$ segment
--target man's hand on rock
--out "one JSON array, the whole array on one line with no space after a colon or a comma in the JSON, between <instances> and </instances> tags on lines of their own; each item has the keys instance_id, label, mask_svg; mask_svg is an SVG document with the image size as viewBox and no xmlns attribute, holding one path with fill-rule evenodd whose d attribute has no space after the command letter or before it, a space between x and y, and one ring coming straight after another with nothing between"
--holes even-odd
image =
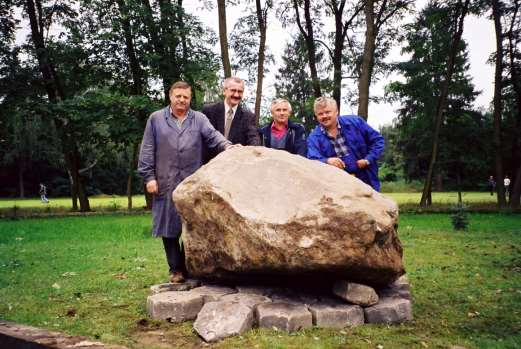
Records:
<instances>
[{"instance_id":1,"label":"man's hand on rock","mask_svg":"<svg viewBox=\"0 0 521 349\"><path fill-rule=\"evenodd\" d=\"M238 144L240 143L236 144L230 144L225 147L225 150L229 150L229 149L242 147L242 144Z\"/></svg>"},{"instance_id":2,"label":"man's hand on rock","mask_svg":"<svg viewBox=\"0 0 521 349\"><path fill-rule=\"evenodd\" d=\"M369 166L370 164L370 162L368 160L364 159L359 159L361 160L357 160L357 166L359 169L363 169Z\"/></svg>"},{"instance_id":3,"label":"man's hand on rock","mask_svg":"<svg viewBox=\"0 0 521 349\"><path fill-rule=\"evenodd\" d=\"M152 180L146 183L146 189L148 193L153 194L158 194L158 185L156 180Z\"/></svg>"},{"instance_id":4,"label":"man's hand on rock","mask_svg":"<svg viewBox=\"0 0 521 349\"><path fill-rule=\"evenodd\" d=\"M327 164L337 167L342 170L345 169L345 164L340 158L336 157L332 157L327 159Z\"/></svg>"}]
</instances>

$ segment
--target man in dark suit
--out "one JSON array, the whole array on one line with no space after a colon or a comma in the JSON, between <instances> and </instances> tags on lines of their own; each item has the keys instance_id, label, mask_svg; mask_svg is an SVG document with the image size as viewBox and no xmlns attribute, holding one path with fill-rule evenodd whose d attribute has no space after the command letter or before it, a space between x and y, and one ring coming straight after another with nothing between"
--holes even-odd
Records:
<instances>
[{"instance_id":1,"label":"man in dark suit","mask_svg":"<svg viewBox=\"0 0 521 349\"><path fill-rule=\"evenodd\" d=\"M244 81L236 77L230 77L225 80L223 85L224 101L212 104L206 105L202 108L202 113L206 115L214 128L220 132L230 141L234 144L251 145L260 145L260 141L255 122L255 118L254 114L240 106L244 91ZM213 149L208 149L205 153L205 164L219 153Z\"/></svg>"}]
</instances>

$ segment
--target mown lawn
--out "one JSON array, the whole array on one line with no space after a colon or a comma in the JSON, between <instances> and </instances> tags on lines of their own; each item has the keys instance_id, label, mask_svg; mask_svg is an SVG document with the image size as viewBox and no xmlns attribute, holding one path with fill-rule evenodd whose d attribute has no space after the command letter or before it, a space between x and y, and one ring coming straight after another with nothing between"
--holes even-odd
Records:
<instances>
[{"instance_id":1,"label":"mown lawn","mask_svg":"<svg viewBox=\"0 0 521 349\"><path fill-rule=\"evenodd\" d=\"M29 198L25 199L7 198L0 199L0 215L8 216L12 216L14 210L16 215L24 215L52 213L61 213L65 214L71 210L72 204L70 198L56 198L50 197L50 202L47 204L42 203L39 198ZM95 211L124 211L127 207L127 196L105 195L95 196L89 198L91 209ZM465 192L463 195L463 202L472 207L492 210L496 209L497 198L486 192ZM432 194L433 204L433 210L446 210L457 204L458 200L457 192L436 192ZM393 199L405 210L416 210L421 197L421 193L404 193L383 193ZM134 211L140 211L145 205L145 200L143 195L136 195L132 198Z\"/></svg>"},{"instance_id":2,"label":"mown lawn","mask_svg":"<svg viewBox=\"0 0 521 349\"><path fill-rule=\"evenodd\" d=\"M0 222L0 318L12 321L89 337L134 348L158 348L165 344L175 348L196 348L203 345L188 323L175 325L146 320L145 301L150 285L165 281L167 276L161 242L150 237L150 215L131 216L103 216L32 219ZM401 214L399 232L404 248L404 259L413 290L415 319L405 324L392 326L370 325L341 330L313 329L290 334L268 330L253 330L240 337L230 338L209 347L219 348L449 348L452 344L471 348L521 348L521 216L512 214L471 214L469 232L453 232L447 214Z\"/></svg>"}]
</instances>

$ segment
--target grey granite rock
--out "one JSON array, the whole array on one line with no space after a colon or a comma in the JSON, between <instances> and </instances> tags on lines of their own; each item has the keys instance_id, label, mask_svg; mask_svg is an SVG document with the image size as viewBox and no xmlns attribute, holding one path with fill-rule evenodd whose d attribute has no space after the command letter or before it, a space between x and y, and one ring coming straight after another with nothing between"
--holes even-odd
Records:
<instances>
[{"instance_id":1,"label":"grey granite rock","mask_svg":"<svg viewBox=\"0 0 521 349\"><path fill-rule=\"evenodd\" d=\"M188 279L183 283L166 283L154 285L150 287L150 290L151 294L155 294L163 292L174 291L187 291L199 286L200 286L201 282L199 280L195 279Z\"/></svg>"},{"instance_id":2,"label":"grey granite rock","mask_svg":"<svg viewBox=\"0 0 521 349\"><path fill-rule=\"evenodd\" d=\"M312 327L312 316L306 306L286 303L264 303L258 305L256 309L256 316L259 327L282 330L289 332L293 332L305 328Z\"/></svg>"},{"instance_id":3,"label":"grey granite rock","mask_svg":"<svg viewBox=\"0 0 521 349\"><path fill-rule=\"evenodd\" d=\"M247 306L253 309L259 304L271 302L271 299L265 296L260 295L256 294L240 293L235 293L233 294L229 294L221 297L220 301L227 301L236 302Z\"/></svg>"},{"instance_id":4,"label":"grey granite rock","mask_svg":"<svg viewBox=\"0 0 521 349\"><path fill-rule=\"evenodd\" d=\"M333 286L333 293L339 297L353 304L356 304L364 307L373 305L378 303L379 298L377 294L373 288L368 286L356 283L349 282L345 280L337 280Z\"/></svg>"},{"instance_id":5,"label":"grey granite rock","mask_svg":"<svg viewBox=\"0 0 521 349\"><path fill-rule=\"evenodd\" d=\"M412 309L412 305L409 299L387 297L389 298L381 298L378 304L364 309L365 317L367 323L387 323L385 324L399 323L413 319Z\"/></svg>"},{"instance_id":6,"label":"grey granite rock","mask_svg":"<svg viewBox=\"0 0 521 349\"><path fill-rule=\"evenodd\" d=\"M199 294L192 293L191 291L171 291L169 292L163 292L148 297L146 306L148 314L154 319L168 320L172 322L182 322L188 320L192 320L196 318L204 303L203 296Z\"/></svg>"},{"instance_id":7,"label":"grey granite rock","mask_svg":"<svg viewBox=\"0 0 521 349\"><path fill-rule=\"evenodd\" d=\"M224 295L236 293L238 291L234 288L227 287L215 285L206 285L204 286L198 287L189 291L195 295L201 295L203 298L205 303L219 300Z\"/></svg>"},{"instance_id":8,"label":"grey granite rock","mask_svg":"<svg viewBox=\"0 0 521 349\"><path fill-rule=\"evenodd\" d=\"M318 327L331 328L343 328L348 326L350 327L360 325L364 323L364 310L359 306L346 304L339 301L337 302L320 302L313 305L309 306L309 310L312 314L313 324Z\"/></svg>"},{"instance_id":9,"label":"grey granite rock","mask_svg":"<svg viewBox=\"0 0 521 349\"><path fill-rule=\"evenodd\" d=\"M210 342L219 340L232 335L239 335L252 328L254 320L254 310L250 307L244 304L233 301L218 301L216 302L209 302L205 304L199 313L194 324L194 329L205 341Z\"/></svg>"}]
</instances>

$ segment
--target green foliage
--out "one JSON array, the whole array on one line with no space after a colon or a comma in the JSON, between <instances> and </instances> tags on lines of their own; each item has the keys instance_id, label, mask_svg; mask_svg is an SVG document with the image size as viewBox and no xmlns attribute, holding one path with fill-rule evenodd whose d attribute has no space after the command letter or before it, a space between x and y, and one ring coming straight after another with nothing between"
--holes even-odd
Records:
<instances>
[{"instance_id":1,"label":"green foliage","mask_svg":"<svg viewBox=\"0 0 521 349\"><path fill-rule=\"evenodd\" d=\"M431 2L418 16L415 22L405 27L404 38L407 42L403 52L411 55L410 60L396 64L395 69L405 76L405 82L393 82L386 86L386 96L393 101L399 101L401 105L393 136L395 149L392 153L399 153L402 157L396 164L401 164L406 179L422 179L426 174L431 154L436 106L440 93L440 87L446 71L446 60L451 40L451 31L447 29L454 24L451 20L454 9L453 5ZM477 94L468 75L468 54L465 42L463 40L458 49L453 76L449 85L449 96L444 110L445 120L441 130L436 172L453 183L458 174L465 180L474 185L488 177L492 162L491 142L492 126L489 116L471 110L471 106ZM467 148L472 144L472 152Z\"/></svg>"},{"instance_id":2,"label":"green foliage","mask_svg":"<svg viewBox=\"0 0 521 349\"><path fill-rule=\"evenodd\" d=\"M454 213L450 216L452 224L454 230L468 230L469 222L469 217L468 208L467 206L462 204L458 204L454 209Z\"/></svg>"}]
</instances>

